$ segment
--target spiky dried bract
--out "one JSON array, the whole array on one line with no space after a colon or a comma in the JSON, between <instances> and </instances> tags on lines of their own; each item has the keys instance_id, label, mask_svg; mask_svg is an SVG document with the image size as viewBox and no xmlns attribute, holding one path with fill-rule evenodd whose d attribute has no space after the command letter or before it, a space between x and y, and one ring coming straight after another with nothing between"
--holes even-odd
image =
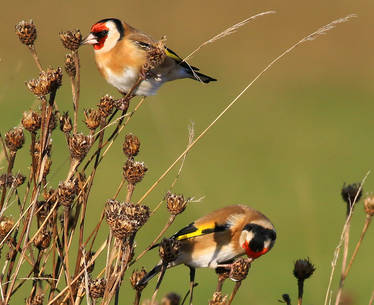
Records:
<instances>
[{"instance_id":1,"label":"spiky dried bract","mask_svg":"<svg viewBox=\"0 0 374 305\"><path fill-rule=\"evenodd\" d=\"M43 305L44 299L44 294L42 293L38 293L34 295L32 295L26 299L26 305Z\"/></svg>"},{"instance_id":2,"label":"spiky dried bract","mask_svg":"<svg viewBox=\"0 0 374 305\"><path fill-rule=\"evenodd\" d=\"M39 97L44 96L56 90L61 86L62 82L62 71L60 67L56 68L58 69L49 68L45 71L41 71L38 78L30 80L31 81L26 82L26 84L29 90L34 94Z\"/></svg>"},{"instance_id":3,"label":"spiky dried bract","mask_svg":"<svg viewBox=\"0 0 374 305\"><path fill-rule=\"evenodd\" d=\"M227 296L223 295L222 292L214 292L212 299L209 301L209 305L226 305L227 303Z\"/></svg>"},{"instance_id":4,"label":"spiky dried bract","mask_svg":"<svg viewBox=\"0 0 374 305\"><path fill-rule=\"evenodd\" d=\"M14 128L8 131L5 135L5 143L9 150L14 152L18 150L23 147L24 141L24 137L23 128L19 127L14 127Z\"/></svg>"},{"instance_id":5,"label":"spiky dried bract","mask_svg":"<svg viewBox=\"0 0 374 305\"><path fill-rule=\"evenodd\" d=\"M179 305L181 300L181 296L173 292L171 292L169 293L163 297L161 301L161 305Z\"/></svg>"},{"instance_id":6,"label":"spiky dried bract","mask_svg":"<svg viewBox=\"0 0 374 305\"><path fill-rule=\"evenodd\" d=\"M33 45L37 37L37 32L36 27L32 20L27 21L23 20L16 24L15 29L17 35L22 43L29 46Z\"/></svg>"},{"instance_id":7,"label":"spiky dried bract","mask_svg":"<svg viewBox=\"0 0 374 305\"><path fill-rule=\"evenodd\" d=\"M126 113L128 109L130 104L129 99L125 98L123 98L116 100L114 103L114 107L119 110L123 112L124 114Z\"/></svg>"},{"instance_id":8,"label":"spiky dried bract","mask_svg":"<svg viewBox=\"0 0 374 305\"><path fill-rule=\"evenodd\" d=\"M369 216L373 216L374 214L374 196L372 195L369 196L365 199L364 204L365 211Z\"/></svg>"},{"instance_id":9,"label":"spiky dried bract","mask_svg":"<svg viewBox=\"0 0 374 305\"><path fill-rule=\"evenodd\" d=\"M84 111L85 120L84 121L86 125L90 130L94 130L100 126L101 118L101 113L99 110L95 109L88 109Z\"/></svg>"},{"instance_id":10,"label":"spiky dried bract","mask_svg":"<svg viewBox=\"0 0 374 305\"><path fill-rule=\"evenodd\" d=\"M141 279L143 279L147 273L143 266L141 269L142 270L134 270L130 278L130 282L133 288L138 291L141 291L146 287L147 283L146 283L143 285L137 285Z\"/></svg>"},{"instance_id":11,"label":"spiky dried bract","mask_svg":"<svg viewBox=\"0 0 374 305\"><path fill-rule=\"evenodd\" d=\"M181 244L181 242L175 239L170 239L164 238L161 242L159 248L159 254L164 264L167 264L176 260L180 252Z\"/></svg>"},{"instance_id":12,"label":"spiky dried bract","mask_svg":"<svg viewBox=\"0 0 374 305\"><path fill-rule=\"evenodd\" d=\"M243 258L238 258L232 265L229 277L234 281L241 281L245 279L246 278L251 265L251 260Z\"/></svg>"},{"instance_id":13,"label":"spiky dried bract","mask_svg":"<svg viewBox=\"0 0 374 305\"><path fill-rule=\"evenodd\" d=\"M93 280L89 280L89 292L91 297L95 299L103 297L105 290L106 285L106 281L105 278L98 278L100 279Z\"/></svg>"},{"instance_id":14,"label":"spiky dried bract","mask_svg":"<svg viewBox=\"0 0 374 305\"><path fill-rule=\"evenodd\" d=\"M153 77L155 76L152 70L156 68L163 63L166 57L165 47L166 37L163 37L156 45L152 46L147 46L146 52L147 56L147 60L145 64L144 63L143 68L146 78Z\"/></svg>"},{"instance_id":15,"label":"spiky dried bract","mask_svg":"<svg viewBox=\"0 0 374 305\"><path fill-rule=\"evenodd\" d=\"M169 209L170 214L175 215L177 215L183 212L185 209L188 202L188 200L185 200L183 195L179 195L168 192L166 196L166 200L168 211Z\"/></svg>"},{"instance_id":16,"label":"spiky dried bract","mask_svg":"<svg viewBox=\"0 0 374 305\"><path fill-rule=\"evenodd\" d=\"M134 185L142 180L147 170L148 170L144 163L142 162L135 161L131 159L128 159L125 164L123 168L123 174L127 182Z\"/></svg>"},{"instance_id":17,"label":"spiky dried bract","mask_svg":"<svg viewBox=\"0 0 374 305\"><path fill-rule=\"evenodd\" d=\"M314 272L316 268L315 267L310 261L309 258L305 258L307 259L299 259L295 262L294 267L293 273L296 278L300 281L303 281L311 276Z\"/></svg>"},{"instance_id":18,"label":"spiky dried bract","mask_svg":"<svg viewBox=\"0 0 374 305\"><path fill-rule=\"evenodd\" d=\"M64 112L60 117L59 119L60 121L60 130L65 133L70 133L72 129L72 121L70 117L69 116L68 112Z\"/></svg>"},{"instance_id":19,"label":"spiky dried bract","mask_svg":"<svg viewBox=\"0 0 374 305\"><path fill-rule=\"evenodd\" d=\"M64 32L60 32L59 35L64 47L72 51L76 51L80 46L80 44L82 40L82 35L79 29L75 29L73 30L72 30Z\"/></svg>"},{"instance_id":20,"label":"spiky dried bract","mask_svg":"<svg viewBox=\"0 0 374 305\"><path fill-rule=\"evenodd\" d=\"M4 216L0 217L0 242L4 241L3 240L10 231L14 225L14 221L12 218Z\"/></svg>"},{"instance_id":21,"label":"spiky dried bract","mask_svg":"<svg viewBox=\"0 0 374 305\"><path fill-rule=\"evenodd\" d=\"M356 201L357 203L360 199L362 195L362 188L360 188L360 184L358 183L354 183L347 185L344 183L341 193L343 199L347 204L347 209L349 213L349 211L356 199Z\"/></svg>"},{"instance_id":22,"label":"spiky dried bract","mask_svg":"<svg viewBox=\"0 0 374 305\"><path fill-rule=\"evenodd\" d=\"M52 232L47 229L42 229L36 236L34 240L34 246L40 250L44 250L48 248L50 244L51 240Z\"/></svg>"},{"instance_id":23,"label":"spiky dried bract","mask_svg":"<svg viewBox=\"0 0 374 305\"><path fill-rule=\"evenodd\" d=\"M59 201L59 202L65 206L69 207L73 202L78 192L76 180L71 180L64 182L60 183L58 189L57 193Z\"/></svg>"},{"instance_id":24,"label":"spiky dried bract","mask_svg":"<svg viewBox=\"0 0 374 305\"><path fill-rule=\"evenodd\" d=\"M105 208L105 212L106 220L111 229L114 236L121 240L134 233L142 227L148 219L150 215L150 211L148 207L144 205L140 205L129 203L125 203L114 200L107 200Z\"/></svg>"},{"instance_id":25,"label":"spiky dried bract","mask_svg":"<svg viewBox=\"0 0 374 305\"><path fill-rule=\"evenodd\" d=\"M124 154L130 158L135 156L138 154L140 147L140 141L138 137L132 134L128 134L125 136L125 140L123 144L123 150Z\"/></svg>"},{"instance_id":26,"label":"spiky dried bract","mask_svg":"<svg viewBox=\"0 0 374 305\"><path fill-rule=\"evenodd\" d=\"M79 134L73 134L69 139L69 147L70 153L72 158L78 160L82 160L86 155L91 147L93 140L92 136L88 135L87 136L81 133L77 133Z\"/></svg>"},{"instance_id":27,"label":"spiky dried bract","mask_svg":"<svg viewBox=\"0 0 374 305\"><path fill-rule=\"evenodd\" d=\"M99 103L98 105L101 115L105 118L111 114L114 108L114 104L115 102L113 97L107 94L101 98Z\"/></svg>"},{"instance_id":28,"label":"spiky dried bract","mask_svg":"<svg viewBox=\"0 0 374 305\"><path fill-rule=\"evenodd\" d=\"M68 53L67 55L66 53L64 65L66 73L70 76L73 77L75 77L76 73L76 69L75 62L73 55L74 54Z\"/></svg>"},{"instance_id":29,"label":"spiky dried bract","mask_svg":"<svg viewBox=\"0 0 374 305\"><path fill-rule=\"evenodd\" d=\"M41 115L36 112L30 110L23 113L22 124L24 128L28 131L32 133L35 133L41 126Z\"/></svg>"}]
</instances>

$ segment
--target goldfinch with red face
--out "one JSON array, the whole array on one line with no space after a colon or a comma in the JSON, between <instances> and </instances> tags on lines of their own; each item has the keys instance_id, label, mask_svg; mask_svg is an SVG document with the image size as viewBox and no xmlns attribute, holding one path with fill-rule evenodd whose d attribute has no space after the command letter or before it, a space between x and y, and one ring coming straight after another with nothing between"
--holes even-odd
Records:
<instances>
[{"instance_id":1,"label":"goldfinch with red face","mask_svg":"<svg viewBox=\"0 0 374 305\"><path fill-rule=\"evenodd\" d=\"M193 282L194 272L194 268L204 267L215 268L221 267L228 268L235 258L246 254L250 259L254 260L265 254L272 249L276 239L276 232L274 227L268 218L258 211L245 205L233 205L214 211L190 224L176 233L171 238L181 241L181 248L178 256L174 262L168 264L168 268L181 264L185 264L190 268L193 275L191 279ZM162 264L157 264L138 284L144 284L161 271Z\"/></svg>"},{"instance_id":2,"label":"goldfinch with red face","mask_svg":"<svg viewBox=\"0 0 374 305\"><path fill-rule=\"evenodd\" d=\"M133 87L147 62L147 53L156 47L157 43L152 38L118 19L109 18L101 20L94 24L91 28L90 34L83 40L81 44L89 44L93 45L97 67L107 82L123 93L129 92ZM190 66L185 62L173 51L165 47L165 58L161 64L152 70L145 80L143 80L134 92L135 95L140 95L145 96L154 95L163 83L177 79L190 78L207 83L217 80L198 72L198 68Z\"/></svg>"}]
</instances>

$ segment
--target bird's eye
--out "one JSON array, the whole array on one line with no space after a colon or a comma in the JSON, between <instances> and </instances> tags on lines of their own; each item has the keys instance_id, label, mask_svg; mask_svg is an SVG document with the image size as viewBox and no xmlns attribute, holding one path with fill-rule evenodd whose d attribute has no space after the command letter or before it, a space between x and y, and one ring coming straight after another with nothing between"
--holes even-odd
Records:
<instances>
[{"instance_id":1,"label":"bird's eye","mask_svg":"<svg viewBox=\"0 0 374 305\"><path fill-rule=\"evenodd\" d=\"M97 32L96 31L95 36L100 39L105 37L106 35L107 37L108 31L106 30L102 30L104 31Z\"/></svg>"},{"instance_id":2,"label":"bird's eye","mask_svg":"<svg viewBox=\"0 0 374 305\"><path fill-rule=\"evenodd\" d=\"M276 233L274 231L270 231L269 235L270 239L274 241L276 238Z\"/></svg>"}]
</instances>

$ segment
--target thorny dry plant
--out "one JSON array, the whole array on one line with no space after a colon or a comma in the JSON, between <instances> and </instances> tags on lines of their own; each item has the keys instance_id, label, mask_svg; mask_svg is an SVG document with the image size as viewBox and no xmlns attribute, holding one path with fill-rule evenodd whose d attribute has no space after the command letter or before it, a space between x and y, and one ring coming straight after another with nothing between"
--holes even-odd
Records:
<instances>
[{"instance_id":1,"label":"thorny dry plant","mask_svg":"<svg viewBox=\"0 0 374 305\"><path fill-rule=\"evenodd\" d=\"M84 133L78 131L78 122L80 91L80 73L79 46L83 36L78 29L59 34L62 43L70 53L66 54L64 68L70 80L74 113L72 120L68 113L58 111L55 98L62 83L62 68L42 68L35 46L38 31L32 21L21 21L16 26L16 33L23 44L27 46L40 73L37 77L26 82L26 86L39 100L39 109L26 111L23 115L22 125L9 130L1 139L7 163L6 172L0 176L0 248L5 259L0 275L0 305L7 305L15 294L31 281L31 289L25 304L80 304L85 298L88 304L96 304L101 297L101 304L109 304L113 298L118 305L119 291L129 267L136 262L159 241L165 232L193 199L172 193L176 181L180 175L186 155L197 143L256 81L274 64L300 44L328 31L338 23L346 22L352 15L333 22L302 39L279 56L261 71L249 84L217 117L195 140L191 131L187 147L183 152L135 204L133 198L134 191L147 172L147 165L135 159L140 149L141 142L135 135L127 134L124 140L123 151L127 159L122 168L123 176L116 193L105 204L101 216L92 232L85 236L85 218L92 188L99 166L114 142L144 102L144 96L130 112L130 104L134 99L133 92L144 76L140 77L130 92L118 100L106 94L99 101L97 107L84 110L85 124L88 130ZM170 216L167 222L148 247L135 258L135 241L137 233L158 208L152 210L143 202L165 176L180 162L182 163L179 171L168 192L160 202L164 202ZM209 304L231 304L242 282L247 276L252 261L245 259L238 259L230 273L218 272L218 286ZM65 179L53 187L49 179L52 163L52 137L58 127L64 134L69 152L70 165ZM30 166L25 170L26 176L14 172L14 166L18 152L30 137ZM134 304L139 304L144 287L136 284L147 272L143 269L131 271L130 283L136 291ZM201 45L197 51L203 46L228 35L254 18L274 12L270 11L255 15L229 28ZM183 298L171 292L161 300L161 304L182 304L187 300L188 292ZM230 296L223 296L222 291L223 282L229 277L237 281ZM107 238L98 246L94 245L104 220L110 229ZM20 217L16 220L6 215L12 202L16 202ZM152 301L143 304L159 304L156 300L158 288L162 280L160 276ZM124 202L117 199L121 189L126 185L127 190ZM97 258L106 255L106 266L97 266ZM160 63L150 62L143 68L153 68ZM372 212L372 199L368 200L368 209ZM363 231L361 241L368 227L369 221ZM165 255L161 247L160 254L164 261ZM349 262L347 273L353 262ZM354 250L356 256L359 245Z\"/></svg>"}]
</instances>

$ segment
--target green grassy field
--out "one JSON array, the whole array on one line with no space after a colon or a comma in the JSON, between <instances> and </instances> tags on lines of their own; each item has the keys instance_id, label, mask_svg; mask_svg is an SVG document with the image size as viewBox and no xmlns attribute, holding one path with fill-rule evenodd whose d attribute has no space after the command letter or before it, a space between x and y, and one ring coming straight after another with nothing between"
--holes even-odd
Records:
<instances>
[{"instance_id":1,"label":"green grassy field","mask_svg":"<svg viewBox=\"0 0 374 305\"><path fill-rule=\"evenodd\" d=\"M135 190L136 200L154 182L185 148L188 134L187 126L194 121L196 134L200 133L235 96L274 58L292 44L324 24L351 13L357 13L359 17L339 26L327 34L298 48L264 75L193 149L187 158L183 172L175 190L187 196L206 196L202 203L192 203L168 231L169 236L186 224L214 209L236 203L247 204L265 213L276 226L278 237L274 249L253 264L247 279L243 284L235 304L276 304L282 293L289 293L296 300L296 281L292 274L293 261L308 256L317 268L314 276L306 282L304 304L323 304L331 267L331 261L344 221L345 206L339 193L344 182L359 182L372 167L374 160L372 134L374 129L373 50L372 31L374 23L371 13L374 5L366 1L336 1L308 3L298 1L257 3L217 1L202 4L196 0L187 2L149 1L128 2L114 1L104 6L100 2L80 3L69 1L59 4L62 14L58 14L44 1L24 3L21 8L7 3L2 13L0 61L0 99L1 113L0 130L2 134L19 123L23 112L34 105L35 99L22 83L38 74L25 47L20 44L14 33L14 25L21 19L32 18L38 27L37 47L43 65L62 66L65 52L56 34L61 30L80 28L84 34L97 19L113 16L123 19L157 38L167 34L168 46L183 57L203 42L229 26L256 13L270 9L277 9L277 14L262 17L250 23L234 34L204 48L189 61L200 68L202 72L217 78L218 82L205 85L188 79L164 85L155 97L149 97L126 129L140 137L142 148L138 160L143 160L149 169L144 180ZM89 201L87 232L95 225L107 199L113 196L120 181L125 157L121 151L123 135L113 146L99 169ZM353 304L368 304L373 288L373 227L369 231L346 283L345 293L353 299ZM86 108L96 105L100 97L107 93L119 97L119 93L105 83L96 70L91 48L81 49L81 107ZM69 162L63 133L56 131L53 140L55 146L51 175L54 186L65 177ZM216 276L213 270L197 270L196 304L207 304L216 286ZM187 291L188 269L181 266L167 272L160 294L172 291L183 294ZM138 234L137 243L139 251L151 241L155 232L169 217L163 206ZM175 169L146 200L147 205L154 208L164 195L176 173ZM63 87L59 92L56 100L60 110L72 110L70 85L66 76ZM358 239L365 216L361 202L355 211L351 235L352 246ZM133 292L126 281L121 290L121 304L132 304ZM146 255L138 265L150 269L158 260L157 250ZM15 168L21 170L30 164L27 148L18 157ZM374 191L374 180L371 173L364 187L365 192ZM25 290L17 295L12 304L21 303L27 295ZM97 245L106 238L108 230L106 224L101 231ZM151 281L143 296L150 297L155 281ZM232 283L226 284L224 291L231 292ZM335 279L332 291L338 287ZM79 129L86 131L82 122ZM28 137L25 146L31 143Z\"/></svg>"}]
</instances>

